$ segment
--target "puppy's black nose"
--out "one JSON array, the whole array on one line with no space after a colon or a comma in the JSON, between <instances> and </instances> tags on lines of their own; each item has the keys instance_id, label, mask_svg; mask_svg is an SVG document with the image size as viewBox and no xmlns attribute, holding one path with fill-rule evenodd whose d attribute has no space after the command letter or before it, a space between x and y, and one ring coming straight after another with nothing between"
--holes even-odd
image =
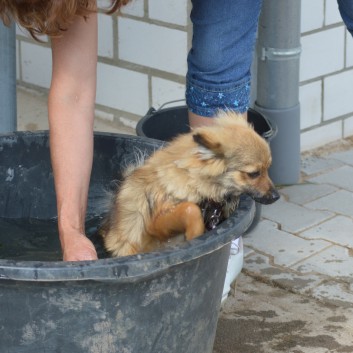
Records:
<instances>
[{"instance_id":1,"label":"puppy's black nose","mask_svg":"<svg viewBox=\"0 0 353 353\"><path fill-rule=\"evenodd\" d=\"M272 189L270 193L271 194L270 199L273 200L269 203L273 203L277 201L280 197L280 195L276 189Z\"/></svg>"},{"instance_id":2,"label":"puppy's black nose","mask_svg":"<svg viewBox=\"0 0 353 353\"><path fill-rule=\"evenodd\" d=\"M261 197L253 197L256 202L263 204L271 204L278 200L280 198L280 194L278 192L275 188L272 188L267 194Z\"/></svg>"}]
</instances>

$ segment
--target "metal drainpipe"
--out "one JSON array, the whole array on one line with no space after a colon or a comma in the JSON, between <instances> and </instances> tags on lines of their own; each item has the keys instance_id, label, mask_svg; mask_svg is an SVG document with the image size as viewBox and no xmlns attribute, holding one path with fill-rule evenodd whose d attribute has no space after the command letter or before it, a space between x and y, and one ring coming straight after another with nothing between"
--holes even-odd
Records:
<instances>
[{"instance_id":1,"label":"metal drainpipe","mask_svg":"<svg viewBox=\"0 0 353 353\"><path fill-rule=\"evenodd\" d=\"M15 131L17 123L17 111L16 88L16 35L15 26L13 23L10 27L6 27L0 20L0 133L5 133Z\"/></svg>"},{"instance_id":2,"label":"metal drainpipe","mask_svg":"<svg viewBox=\"0 0 353 353\"><path fill-rule=\"evenodd\" d=\"M262 11L259 22L259 28L257 50L257 95L254 107L278 127L278 134L271 142L271 146L273 162L270 172L270 176L275 184L292 184L298 182L300 174L300 116L299 93L299 74L300 44L300 18L301 0L286 1L278 0L264 0Z\"/></svg>"}]
</instances>

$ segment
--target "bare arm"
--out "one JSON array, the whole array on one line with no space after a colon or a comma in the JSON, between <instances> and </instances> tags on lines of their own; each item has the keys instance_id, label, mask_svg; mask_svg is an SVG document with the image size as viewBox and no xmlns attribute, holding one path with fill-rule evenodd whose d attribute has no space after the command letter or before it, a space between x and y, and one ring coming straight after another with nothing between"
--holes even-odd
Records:
<instances>
[{"instance_id":1,"label":"bare arm","mask_svg":"<svg viewBox=\"0 0 353 353\"><path fill-rule=\"evenodd\" d=\"M84 228L88 191L93 155L93 126L96 83L97 49L97 15L92 13L86 21L79 16L62 37L52 39L53 68L52 81L49 97L49 116L51 156L54 174L58 211L58 218L60 239L63 251L63 259L67 261L90 260L96 259L97 255L93 245L86 237Z\"/></svg>"}]
</instances>

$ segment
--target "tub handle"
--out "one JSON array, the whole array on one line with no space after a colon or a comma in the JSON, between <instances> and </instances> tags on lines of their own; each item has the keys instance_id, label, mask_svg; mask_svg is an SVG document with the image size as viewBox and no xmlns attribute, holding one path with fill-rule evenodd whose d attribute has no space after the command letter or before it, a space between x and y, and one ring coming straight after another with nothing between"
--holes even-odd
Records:
<instances>
[{"instance_id":1,"label":"tub handle","mask_svg":"<svg viewBox=\"0 0 353 353\"><path fill-rule=\"evenodd\" d=\"M187 100L183 99L179 99L177 100L173 100L165 103L160 106L156 111L157 112L158 112L166 106L170 104L182 102L184 102Z\"/></svg>"}]
</instances>

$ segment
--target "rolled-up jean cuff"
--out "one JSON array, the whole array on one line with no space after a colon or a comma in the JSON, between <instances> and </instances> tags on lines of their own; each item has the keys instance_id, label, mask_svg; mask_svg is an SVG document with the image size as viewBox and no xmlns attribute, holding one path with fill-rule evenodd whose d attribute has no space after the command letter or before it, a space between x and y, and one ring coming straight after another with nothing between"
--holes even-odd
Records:
<instances>
[{"instance_id":1,"label":"rolled-up jean cuff","mask_svg":"<svg viewBox=\"0 0 353 353\"><path fill-rule=\"evenodd\" d=\"M248 110L250 101L250 79L247 79L235 85L224 87L220 86L219 88L215 89L203 87L194 82L191 78L187 77L186 88L186 102L189 110L195 114L206 117L214 117L219 110L231 110L242 114Z\"/></svg>"}]
</instances>

